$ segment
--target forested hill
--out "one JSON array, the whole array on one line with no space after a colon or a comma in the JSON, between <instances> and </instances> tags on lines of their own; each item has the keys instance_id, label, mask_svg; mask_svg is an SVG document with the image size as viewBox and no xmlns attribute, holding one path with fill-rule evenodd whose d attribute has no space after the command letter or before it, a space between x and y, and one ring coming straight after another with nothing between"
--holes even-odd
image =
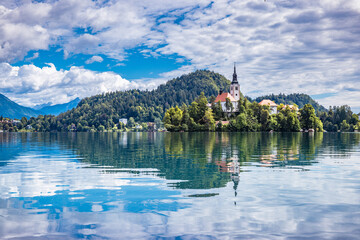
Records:
<instances>
[{"instance_id":1,"label":"forested hill","mask_svg":"<svg viewBox=\"0 0 360 240\"><path fill-rule=\"evenodd\" d=\"M229 89L230 81L220 74L205 70L198 70L194 72L171 80L165 84L161 85L156 89L151 91L129 90L101 94L83 99L77 107L65 113L59 115L58 118L65 126L72 123L79 123L83 126L91 126L98 127L100 124L106 127L118 122L118 118L128 118L132 117L139 122L146 122L153 121L157 118L163 119L165 110L176 105L180 106L184 103L188 105L192 102L199 96L201 92L204 92L206 97L216 96L220 88L227 90Z\"/></svg>"},{"instance_id":2,"label":"forested hill","mask_svg":"<svg viewBox=\"0 0 360 240\"><path fill-rule=\"evenodd\" d=\"M304 107L303 106L306 104L311 104L317 112L327 111L326 108L318 103L308 95L306 94L293 93L288 95L282 94L274 95L274 94L258 97L254 99L256 102L260 102L264 99L269 99L273 101L277 104L282 104L280 103L287 104L294 104L298 105L299 109Z\"/></svg>"}]
</instances>

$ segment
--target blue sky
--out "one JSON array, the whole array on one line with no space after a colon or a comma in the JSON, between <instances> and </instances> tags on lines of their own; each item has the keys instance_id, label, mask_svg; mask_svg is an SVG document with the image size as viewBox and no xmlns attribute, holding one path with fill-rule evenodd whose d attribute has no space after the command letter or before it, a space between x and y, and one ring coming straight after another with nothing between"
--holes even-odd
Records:
<instances>
[{"instance_id":1,"label":"blue sky","mask_svg":"<svg viewBox=\"0 0 360 240\"><path fill-rule=\"evenodd\" d=\"M28 106L50 102L54 104L67 102L77 97L86 97L106 91L123 90L134 88L151 89L168 80L197 69L210 69L231 78L233 62L236 62L242 93L252 97L272 93L308 93L325 106L349 104L355 111L360 112L360 25L360 4L358 0L326 0L320 1L264 0L219 0L215 1L199 0L168 1L164 0L133 1L117 0L49 0L41 1L19 0L10 1L0 0L0 92L19 103Z\"/></svg>"}]
</instances>

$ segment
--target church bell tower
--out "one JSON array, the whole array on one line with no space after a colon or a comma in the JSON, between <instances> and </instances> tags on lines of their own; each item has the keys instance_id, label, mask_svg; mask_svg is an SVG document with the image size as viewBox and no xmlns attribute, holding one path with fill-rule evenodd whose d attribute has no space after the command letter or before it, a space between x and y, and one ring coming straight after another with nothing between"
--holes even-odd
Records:
<instances>
[{"instance_id":1,"label":"church bell tower","mask_svg":"<svg viewBox=\"0 0 360 240\"><path fill-rule=\"evenodd\" d=\"M237 79L236 68L235 63L234 65L234 69L233 78L230 88L230 93L235 99L237 102L240 98L240 86Z\"/></svg>"}]
</instances>

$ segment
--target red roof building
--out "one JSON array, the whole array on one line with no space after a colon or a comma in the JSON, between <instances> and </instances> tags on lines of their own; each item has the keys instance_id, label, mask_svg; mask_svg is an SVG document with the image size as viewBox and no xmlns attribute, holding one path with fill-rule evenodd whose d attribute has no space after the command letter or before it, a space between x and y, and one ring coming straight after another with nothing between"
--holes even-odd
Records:
<instances>
[{"instance_id":1,"label":"red roof building","mask_svg":"<svg viewBox=\"0 0 360 240\"><path fill-rule=\"evenodd\" d=\"M216 104L218 101L222 102L226 102L226 98L229 98L231 102L235 102L236 101L234 97L229 93L223 93L221 94L220 94L216 97L215 102Z\"/></svg>"},{"instance_id":2,"label":"red roof building","mask_svg":"<svg viewBox=\"0 0 360 240\"><path fill-rule=\"evenodd\" d=\"M229 121L222 121L221 121L224 126L225 125L229 124ZM215 125L217 125L220 121L216 121L215 120Z\"/></svg>"},{"instance_id":3,"label":"red roof building","mask_svg":"<svg viewBox=\"0 0 360 240\"><path fill-rule=\"evenodd\" d=\"M269 106L270 110L270 114L276 114L277 112L277 104L274 102L268 99L266 99L262 100L259 104L259 105L264 106Z\"/></svg>"},{"instance_id":4,"label":"red roof building","mask_svg":"<svg viewBox=\"0 0 360 240\"><path fill-rule=\"evenodd\" d=\"M270 100L266 99L263 100L258 104L263 106L264 105L272 107L276 107L278 105L276 103Z\"/></svg>"}]
</instances>

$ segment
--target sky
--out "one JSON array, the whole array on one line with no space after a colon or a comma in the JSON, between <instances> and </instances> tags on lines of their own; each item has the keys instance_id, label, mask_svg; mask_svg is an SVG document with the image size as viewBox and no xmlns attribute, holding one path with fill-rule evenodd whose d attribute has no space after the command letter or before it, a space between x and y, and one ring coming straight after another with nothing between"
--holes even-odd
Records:
<instances>
[{"instance_id":1,"label":"sky","mask_svg":"<svg viewBox=\"0 0 360 240\"><path fill-rule=\"evenodd\" d=\"M241 90L247 96L254 97L274 93L304 93L310 95L325 107L349 104L356 113L360 111L360 0L354 0L215 0L184 0L180 1L166 0L43 0L0 0L0 92L21 105L30 106L48 103L55 104L68 102L77 97L83 98L104 92L131 89L152 89L172 78L200 69L206 69L217 72L231 80L235 61Z\"/></svg>"}]
</instances>

